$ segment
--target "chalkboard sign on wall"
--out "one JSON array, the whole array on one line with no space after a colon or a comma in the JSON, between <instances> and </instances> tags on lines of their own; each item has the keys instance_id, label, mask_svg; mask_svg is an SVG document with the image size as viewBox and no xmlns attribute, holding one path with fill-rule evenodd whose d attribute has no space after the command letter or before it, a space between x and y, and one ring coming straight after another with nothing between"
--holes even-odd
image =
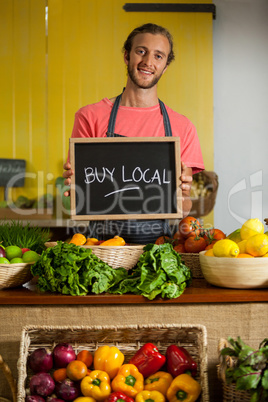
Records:
<instances>
[{"instance_id":1,"label":"chalkboard sign on wall","mask_svg":"<svg viewBox=\"0 0 268 402\"><path fill-rule=\"evenodd\" d=\"M106 138L70 138L70 161L75 175L70 189L71 197L71 218L76 220L149 219L176 219L182 217L182 208L180 182L180 145L178 137L163 137L159 138L151 137L144 138L122 137Z\"/></svg>"},{"instance_id":2,"label":"chalkboard sign on wall","mask_svg":"<svg viewBox=\"0 0 268 402\"><path fill-rule=\"evenodd\" d=\"M0 186L3 187L24 187L25 175L26 161L22 159L14 159L0 158Z\"/></svg>"}]
</instances>

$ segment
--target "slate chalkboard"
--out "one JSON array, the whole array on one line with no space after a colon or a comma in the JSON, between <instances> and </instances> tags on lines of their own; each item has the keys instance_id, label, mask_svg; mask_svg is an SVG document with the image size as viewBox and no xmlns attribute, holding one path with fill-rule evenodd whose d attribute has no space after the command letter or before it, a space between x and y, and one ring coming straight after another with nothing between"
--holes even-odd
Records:
<instances>
[{"instance_id":1,"label":"slate chalkboard","mask_svg":"<svg viewBox=\"0 0 268 402\"><path fill-rule=\"evenodd\" d=\"M21 159L0 159L0 186L3 187L24 187L25 173L26 161Z\"/></svg>"},{"instance_id":2,"label":"slate chalkboard","mask_svg":"<svg viewBox=\"0 0 268 402\"><path fill-rule=\"evenodd\" d=\"M182 217L182 211L180 181L180 145L178 137L165 137L157 138L153 137L141 138L120 137L106 138L74 139L70 138L70 163L75 172L70 191L71 195L71 218L78 220L147 219L176 219Z\"/></svg>"}]
</instances>

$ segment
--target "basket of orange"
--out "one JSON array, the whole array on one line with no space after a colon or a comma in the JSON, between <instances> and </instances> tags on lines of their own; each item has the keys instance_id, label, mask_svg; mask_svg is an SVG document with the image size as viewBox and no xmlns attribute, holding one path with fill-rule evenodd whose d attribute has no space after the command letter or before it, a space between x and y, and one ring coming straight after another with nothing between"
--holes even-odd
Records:
<instances>
[{"instance_id":1,"label":"basket of orange","mask_svg":"<svg viewBox=\"0 0 268 402\"><path fill-rule=\"evenodd\" d=\"M205 278L210 284L222 287L242 289L264 288L268 288L268 257L268 240L268 235L264 231L264 226L258 218L246 220L241 228L233 232L224 239L219 241L214 244L211 250L207 251L202 251L199 255L200 263L202 272Z\"/></svg>"},{"instance_id":2,"label":"basket of orange","mask_svg":"<svg viewBox=\"0 0 268 402\"><path fill-rule=\"evenodd\" d=\"M105 241L100 241L95 238L87 238L81 233L75 233L72 237L69 243L74 244L81 247L91 249L93 254L97 255L96 256L114 269L122 267L128 270L132 268L136 265L138 261L140 256L143 252L144 245L134 244L127 244L123 238L119 236L115 236L112 238ZM45 242L46 247L51 247L55 246L58 242Z\"/></svg>"}]
</instances>

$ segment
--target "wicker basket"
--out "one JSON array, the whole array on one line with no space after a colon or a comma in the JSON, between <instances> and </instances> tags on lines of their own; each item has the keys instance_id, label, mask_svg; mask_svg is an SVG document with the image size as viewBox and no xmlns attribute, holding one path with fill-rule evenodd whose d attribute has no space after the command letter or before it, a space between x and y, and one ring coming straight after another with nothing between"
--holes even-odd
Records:
<instances>
[{"instance_id":1,"label":"wicker basket","mask_svg":"<svg viewBox=\"0 0 268 402\"><path fill-rule=\"evenodd\" d=\"M207 338L206 327L202 325L181 325L141 325L119 326L97 326L79 327L75 326L69 327L44 327L32 326L24 327L22 333L20 347L20 354L18 362L18 393L17 402L24 402L29 379L28 379L31 374L27 369L27 360L30 353L35 349L39 347L46 347L52 349L57 343L66 342L71 343L76 353L83 349L88 349L93 353L99 346L106 345L116 345L125 356L124 363L128 363L130 359L144 343L151 342L158 346L160 352L165 353L167 347L171 344L177 344L186 348L198 364L197 381L199 381L202 388L202 392L199 398L199 402L209 402L208 382L207 373Z\"/></svg>"},{"instance_id":2,"label":"wicker basket","mask_svg":"<svg viewBox=\"0 0 268 402\"><path fill-rule=\"evenodd\" d=\"M0 264L0 289L12 288L20 286L30 281L33 277L31 273L31 265L34 263L21 263L17 264Z\"/></svg>"},{"instance_id":3,"label":"wicker basket","mask_svg":"<svg viewBox=\"0 0 268 402\"><path fill-rule=\"evenodd\" d=\"M136 245L114 246L116 247L108 246L100 246L102 245L94 246L86 246L84 245L79 247L92 249L92 253L96 255L99 258L110 266L115 269L121 267L122 267L128 270L132 268L136 265L138 261L140 256L143 252L144 245ZM45 242L46 247L52 247L57 245L57 242Z\"/></svg>"},{"instance_id":4,"label":"wicker basket","mask_svg":"<svg viewBox=\"0 0 268 402\"><path fill-rule=\"evenodd\" d=\"M204 187L209 191L205 197L192 197L192 207L189 215L197 218L208 215L213 209L215 204L218 190L218 177L216 173L212 171L204 171L194 175L193 178L197 175L202 175L204 183Z\"/></svg>"},{"instance_id":5,"label":"wicker basket","mask_svg":"<svg viewBox=\"0 0 268 402\"><path fill-rule=\"evenodd\" d=\"M250 402L251 395L249 391L245 391L237 390L235 384L227 384L225 374L227 368L235 366L236 362L234 358L230 356L222 356L220 353L222 349L228 346L228 342L225 339L221 338L218 345L219 353L219 364L217 368L218 377L222 382L223 394L223 398L222 402Z\"/></svg>"},{"instance_id":6,"label":"wicker basket","mask_svg":"<svg viewBox=\"0 0 268 402\"><path fill-rule=\"evenodd\" d=\"M201 268L199 258L199 253L180 253L182 261L184 261L185 265L192 270L192 277L197 279L204 278Z\"/></svg>"},{"instance_id":7,"label":"wicker basket","mask_svg":"<svg viewBox=\"0 0 268 402\"><path fill-rule=\"evenodd\" d=\"M1 368L7 381L10 387L12 394L12 398L13 402L17 402L17 386L16 381L13 376L9 367L5 361L3 359L1 355L0 356L0 370ZM6 401L8 400L0 397L0 401Z\"/></svg>"}]
</instances>

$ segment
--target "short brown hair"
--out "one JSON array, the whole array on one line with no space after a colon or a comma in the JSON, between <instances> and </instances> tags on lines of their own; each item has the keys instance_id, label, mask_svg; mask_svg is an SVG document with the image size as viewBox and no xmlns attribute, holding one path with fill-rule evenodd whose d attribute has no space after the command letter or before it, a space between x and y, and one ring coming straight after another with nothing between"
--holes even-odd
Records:
<instances>
[{"instance_id":1,"label":"short brown hair","mask_svg":"<svg viewBox=\"0 0 268 402\"><path fill-rule=\"evenodd\" d=\"M125 42L122 50L127 53L127 57L128 57L132 47L134 37L138 34L143 33L160 34L164 36L168 39L170 46L170 51L168 55L167 64L168 66L175 58L175 56L173 50L173 40L172 36L169 31L165 28L161 26L152 23L148 23L134 29L129 35Z\"/></svg>"}]
</instances>

